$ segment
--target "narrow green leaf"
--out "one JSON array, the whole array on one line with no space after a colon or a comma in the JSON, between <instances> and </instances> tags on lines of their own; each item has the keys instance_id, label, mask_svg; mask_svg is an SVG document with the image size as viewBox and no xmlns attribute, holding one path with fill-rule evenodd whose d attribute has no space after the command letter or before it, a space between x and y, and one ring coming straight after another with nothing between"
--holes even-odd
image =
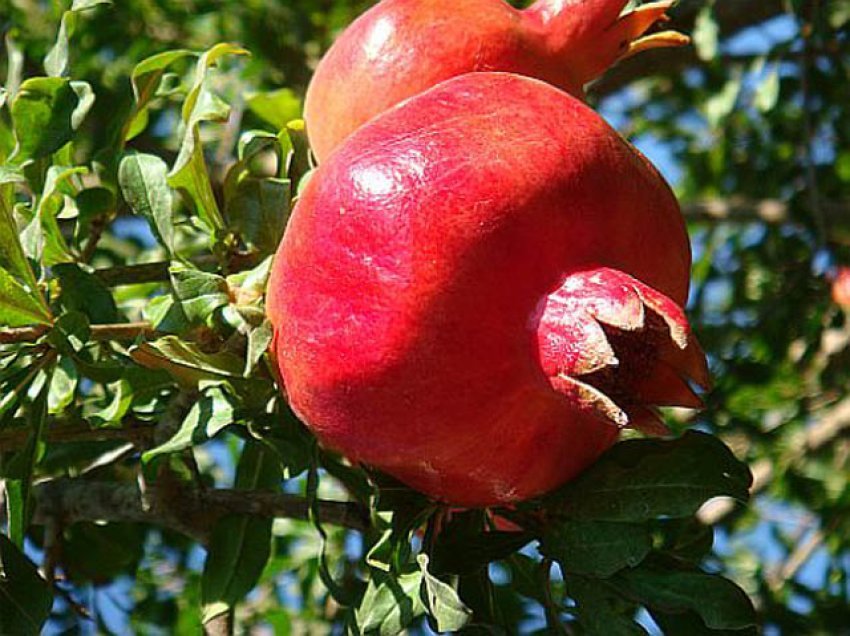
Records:
<instances>
[{"instance_id":1,"label":"narrow green leaf","mask_svg":"<svg viewBox=\"0 0 850 636\"><path fill-rule=\"evenodd\" d=\"M53 600L48 584L38 573L36 566L21 552L17 546L0 532L0 634L38 634L49 617Z\"/></svg>"},{"instance_id":2,"label":"narrow green leaf","mask_svg":"<svg viewBox=\"0 0 850 636\"><path fill-rule=\"evenodd\" d=\"M36 393L26 410L30 433L26 445L3 466L7 490L18 490L19 505L10 510L9 522L9 538L18 546L22 546L31 513L30 493L35 469L44 454L45 446L43 439L43 434L47 416L47 400L50 380L49 373L42 371L36 376L30 391Z\"/></svg>"},{"instance_id":3,"label":"narrow green leaf","mask_svg":"<svg viewBox=\"0 0 850 636\"><path fill-rule=\"evenodd\" d=\"M199 126L202 121L225 121L229 115L229 106L214 94L209 88L206 74L222 57L232 55L246 55L247 51L234 45L221 43L214 46L203 54L198 61L193 85L183 104L182 115L185 130L178 156L172 169L168 176L168 183L184 193L191 201L199 218L212 230L220 230L224 228L224 222L213 194L201 146Z\"/></svg>"},{"instance_id":4,"label":"narrow green leaf","mask_svg":"<svg viewBox=\"0 0 850 636\"><path fill-rule=\"evenodd\" d=\"M228 304L230 300L229 288L227 282L223 277L210 273L187 267L181 264L176 264L171 266L169 270L175 295L180 300L185 315L190 322L206 322L217 309Z\"/></svg>"},{"instance_id":5,"label":"narrow green leaf","mask_svg":"<svg viewBox=\"0 0 850 636\"><path fill-rule=\"evenodd\" d=\"M272 325L268 320L264 320L260 326L250 331L248 335L248 348L245 367L243 374L247 379L253 371L270 346L274 335Z\"/></svg>"},{"instance_id":6,"label":"narrow green leaf","mask_svg":"<svg viewBox=\"0 0 850 636\"><path fill-rule=\"evenodd\" d=\"M706 500L716 496L728 496L743 501L747 500L752 477L747 467L736 459L729 449L714 436L690 430L680 439L668 441L642 439L625 441L616 445L588 470L554 496L557 508L570 519L624 522L641 522L661 516L682 517L692 516Z\"/></svg>"},{"instance_id":7,"label":"narrow green leaf","mask_svg":"<svg viewBox=\"0 0 850 636\"><path fill-rule=\"evenodd\" d=\"M202 601L204 608L203 622L206 622L237 604L255 587L270 556L272 518L246 516L225 516L215 526L202 577ZM248 443L243 449L237 469L236 488L250 491L265 490L277 491L281 477L280 467L274 456L258 443Z\"/></svg>"},{"instance_id":8,"label":"narrow green leaf","mask_svg":"<svg viewBox=\"0 0 850 636\"><path fill-rule=\"evenodd\" d=\"M5 46L7 55L6 78L5 88L9 99L14 99L20 86L23 72L24 56L22 49L17 44L11 34L11 32L7 32L5 38Z\"/></svg>"},{"instance_id":9,"label":"narrow green leaf","mask_svg":"<svg viewBox=\"0 0 850 636\"><path fill-rule=\"evenodd\" d=\"M610 581L629 596L650 607L668 611L689 610L698 613L710 629L742 629L756 624L755 610L747 594L732 582L720 576L694 571L665 571L643 567L624 571Z\"/></svg>"},{"instance_id":10,"label":"narrow green leaf","mask_svg":"<svg viewBox=\"0 0 850 636\"><path fill-rule=\"evenodd\" d=\"M214 353L204 353L194 345L184 342L173 336L167 336L156 341L143 343L129 350L131 357L139 364L148 368L165 370L182 383L193 385L204 379L219 380L223 377L241 378L244 364L239 357L226 352Z\"/></svg>"},{"instance_id":11,"label":"narrow green leaf","mask_svg":"<svg viewBox=\"0 0 850 636\"><path fill-rule=\"evenodd\" d=\"M34 260L40 261L49 266L75 260L58 225L56 217L61 210L65 195L70 195L76 192L68 186L73 176L87 173L87 169L83 167L52 166L48 169L43 189L34 214L27 227L23 230L21 238L25 253Z\"/></svg>"},{"instance_id":12,"label":"narrow green leaf","mask_svg":"<svg viewBox=\"0 0 850 636\"><path fill-rule=\"evenodd\" d=\"M48 414L60 414L73 401L75 396L79 378L76 367L68 356L62 356L54 369L50 383L48 399Z\"/></svg>"},{"instance_id":13,"label":"narrow green leaf","mask_svg":"<svg viewBox=\"0 0 850 636\"><path fill-rule=\"evenodd\" d=\"M455 588L428 572L428 555L419 553L417 560L423 579L422 593L427 610L436 622L437 630L441 632L457 631L464 627L472 619L472 612L461 600Z\"/></svg>"},{"instance_id":14,"label":"narrow green leaf","mask_svg":"<svg viewBox=\"0 0 850 636\"><path fill-rule=\"evenodd\" d=\"M69 71L69 49L70 39L75 31L79 13L86 10L91 9L99 5L110 5L112 0L75 0L70 10L64 12L61 19L60 26L56 41L44 60L45 70L49 76L56 77L67 76Z\"/></svg>"},{"instance_id":15,"label":"narrow green leaf","mask_svg":"<svg viewBox=\"0 0 850 636\"><path fill-rule=\"evenodd\" d=\"M166 249L169 256L174 255L174 229L172 208L173 204L172 193L167 183L167 166L160 158L152 155L134 153L124 157L119 166L118 179L124 198L134 213L146 218L158 240Z\"/></svg>"},{"instance_id":16,"label":"narrow green leaf","mask_svg":"<svg viewBox=\"0 0 850 636\"><path fill-rule=\"evenodd\" d=\"M135 101L134 108L124 126L121 137L123 141L127 141L142 132L147 125L149 119L148 108L151 101L155 96L168 67L179 60L198 55L191 51L181 49L162 52L147 58L135 66L132 72L131 79Z\"/></svg>"},{"instance_id":17,"label":"narrow green leaf","mask_svg":"<svg viewBox=\"0 0 850 636\"><path fill-rule=\"evenodd\" d=\"M24 287L4 269L0 268L0 322L3 326L14 327L36 324L50 324L50 315L40 301L40 297Z\"/></svg>"},{"instance_id":18,"label":"narrow green leaf","mask_svg":"<svg viewBox=\"0 0 850 636\"><path fill-rule=\"evenodd\" d=\"M161 455L178 452L207 441L225 427L233 423L234 419L234 409L231 400L220 386L212 386L204 392L192 407L176 432L169 440L153 449L146 451L143 455L143 461L148 462Z\"/></svg>"},{"instance_id":19,"label":"narrow green leaf","mask_svg":"<svg viewBox=\"0 0 850 636\"><path fill-rule=\"evenodd\" d=\"M565 573L577 574L601 578L605 578L626 567L634 567L645 558L652 548L652 539L648 528L638 524L571 520L566 520L546 528L540 542L540 550L542 554L557 561Z\"/></svg>"}]
</instances>

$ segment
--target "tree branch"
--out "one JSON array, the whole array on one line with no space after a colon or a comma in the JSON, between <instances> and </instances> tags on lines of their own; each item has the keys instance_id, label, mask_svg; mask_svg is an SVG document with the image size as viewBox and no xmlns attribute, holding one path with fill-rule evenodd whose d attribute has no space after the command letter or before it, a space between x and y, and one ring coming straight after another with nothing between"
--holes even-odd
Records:
<instances>
[{"instance_id":1,"label":"tree branch","mask_svg":"<svg viewBox=\"0 0 850 636\"><path fill-rule=\"evenodd\" d=\"M169 280L169 268L171 264L169 261L154 262L98 269L94 273L106 286L116 286L165 281ZM254 252L236 252L229 257L228 264L231 271L240 271L255 266L260 261L260 255ZM206 254L190 259L193 264L202 269L215 269L220 263L216 255Z\"/></svg>"},{"instance_id":2,"label":"tree branch","mask_svg":"<svg viewBox=\"0 0 850 636\"><path fill-rule=\"evenodd\" d=\"M43 525L50 519L60 519L65 526L80 521L129 522L146 523L174 530L203 543L207 542L211 529L219 518L232 514L242 514L308 520L308 502L304 498L287 494L224 489L204 490L187 486L175 489L173 484L166 486L148 484L143 495L137 483L119 483L92 481L81 479L59 479L38 484L34 490L35 505L34 523ZM361 505L348 502L322 501L318 503L318 514L320 522L363 531L369 527L369 514Z\"/></svg>"},{"instance_id":3,"label":"tree branch","mask_svg":"<svg viewBox=\"0 0 850 636\"><path fill-rule=\"evenodd\" d=\"M148 322L130 322L132 323L96 324L90 326L90 333L93 341L131 341L140 336L150 339L158 337L159 333ZM9 344L36 341L50 330L50 326L46 325L28 327L22 327L0 330L0 344Z\"/></svg>"},{"instance_id":4,"label":"tree branch","mask_svg":"<svg viewBox=\"0 0 850 636\"><path fill-rule=\"evenodd\" d=\"M139 448L146 448L151 446L155 433L155 424L131 418L125 418L123 427L117 428L93 428L85 421L70 423L60 421L48 427L44 434L45 441L52 443L64 443L114 441L129 441ZM17 427L0 429L0 449L4 452L21 448L26 444L31 432L28 427Z\"/></svg>"}]
</instances>

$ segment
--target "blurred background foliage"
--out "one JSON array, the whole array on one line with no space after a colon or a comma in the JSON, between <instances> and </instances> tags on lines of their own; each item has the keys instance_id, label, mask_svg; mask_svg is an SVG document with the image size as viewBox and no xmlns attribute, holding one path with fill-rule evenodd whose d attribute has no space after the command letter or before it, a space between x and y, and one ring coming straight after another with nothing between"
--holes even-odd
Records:
<instances>
[{"instance_id":1,"label":"blurred background foliage","mask_svg":"<svg viewBox=\"0 0 850 636\"><path fill-rule=\"evenodd\" d=\"M689 223L694 249L694 280L689 310L717 381L703 413L670 415L676 429L695 426L719 435L754 471L753 500L744 507L719 498L701 509L701 520L720 524L706 567L734 578L753 598L766 634L850 634L850 307L834 302L830 287L839 267L850 263L850 0L683 0L672 12L675 26L694 36L691 49L651 52L621 64L591 88L589 101L657 164L676 187ZM129 77L138 62L156 53L177 49L206 50L221 41L239 43L251 56L228 58L210 79L210 88L232 106L228 122L203 127L204 150L216 198L224 202L225 176L237 160L239 131L260 128L275 134L299 114L301 98L318 59L345 25L372 3L346 0L124 0L80 14L70 48L71 77L88 82L97 97L74 142L75 164L104 161L107 174L112 150L135 105ZM63 531L65 592L58 597L47 633L196 633L204 549L176 532L144 530L137 524L79 524ZM263 633L324 633L333 630L335 609L323 583L318 535L308 523L277 519L271 529L274 548L256 587L236 614L241 629ZM12 77L11 68L22 64L24 78L43 74L43 59L54 45L66 3L43 0L0 0L0 31L8 43L0 59L0 77ZM180 149L180 111L193 65L178 61L153 102L149 122L127 146L174 162ZM98 267L162 260L166 254L120 205L91 258ZM196 468L209 484L232 484L242 443L236 435L221 443L195 447ZM51 445L40 470L69 475L119 442L101 440ZM543 618L526 610L507 582L520 587L523 570L495 572L499 601L525 633L544 628ZM357 534L338 528L329 532L327 554L355 572L363 551ZM126 316L140 315L139 294L124 287L114 293ZM178 240L188 255L201 239L188 223L178 228ZM38 558L51 549L37 530L28 549ZM337 482L322 479L323 495L340 498L345 493ZM121 405L115 388L97 396L100 407ZM133 408L144 411L138 388ZM256 171L275 174L274 165ZM294 422L288 435L300 435Z\"/></svg>"}]
</instances>

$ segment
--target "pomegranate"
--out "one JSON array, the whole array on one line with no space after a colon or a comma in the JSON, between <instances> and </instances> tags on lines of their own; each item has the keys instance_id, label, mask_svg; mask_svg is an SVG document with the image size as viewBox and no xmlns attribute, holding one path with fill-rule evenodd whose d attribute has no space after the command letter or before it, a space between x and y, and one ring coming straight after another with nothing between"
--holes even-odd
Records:
<instances>
[{"instance_id":1,"label":"pomegranate","mask_svg":"<svg viewBox=\"0 0 850 636\"><path fill-rule=\"evenodd\" d=\"M584 86L620 59L646 49L687 43L686 36L669 31L641 37L655 22L662 21L673 0L649 3L621 16L626 0L539 0L525 11L515 9L502 0L468 0L454 4L439 0L383 0L359 18L337 40L317 68L306 97L305 116L310 143L319 161L323 161L335 146L365 122L390 107L449 78L472 71L507 71L541 79L580 97Z\"/></svg>"},{"instance_id":2,"label":"pomegranate","mask_svg":"<svg viewBox=\"0 0 850 636\"><path fill-rule=\"evenodd\" d=\"M481 72L454 77L382 114L355 132L318 168L299 200L275 259L267 294L267 310L274 328L274 351L291 405L322 442L358 462L374 466L439 500L461 506L481 506L521 500L546 492L578 474L615 441L622 426L662 432L655 406L700 404L688 383L707 384L705 359L681 310L689 286L690 249L682 217L671 190L649 162L581 101L543 82L515 74Z\"/></svg>"},{"instance_id":3,"label":"pomegranate","mask_svg":"<svg viewBox=\"0 0 850 636\"><path fill-rule=\"evenodd\" d=\"M844 309L850 310L850 267L846 266L840 266L837 270L831 284L831 293L833 302Z\"/></svg>"}]
</instances>

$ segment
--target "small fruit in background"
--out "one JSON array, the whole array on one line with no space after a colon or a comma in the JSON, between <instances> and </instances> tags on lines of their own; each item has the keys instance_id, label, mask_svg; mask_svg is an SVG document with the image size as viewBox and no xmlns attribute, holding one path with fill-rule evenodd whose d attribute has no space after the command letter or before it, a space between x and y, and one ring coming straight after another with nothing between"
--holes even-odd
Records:
<instances>
[{"instance_id":1,"label":"small fruit in background","mask_svg":"<svg viewBox=\"0 0 850 636\"><path fill-rule=\"evenodd\" d=\"M846 266L839 266L831 283L831 293L833 301L845 310L850 310L850 267Z\"/></svg>"}]
</instances>

